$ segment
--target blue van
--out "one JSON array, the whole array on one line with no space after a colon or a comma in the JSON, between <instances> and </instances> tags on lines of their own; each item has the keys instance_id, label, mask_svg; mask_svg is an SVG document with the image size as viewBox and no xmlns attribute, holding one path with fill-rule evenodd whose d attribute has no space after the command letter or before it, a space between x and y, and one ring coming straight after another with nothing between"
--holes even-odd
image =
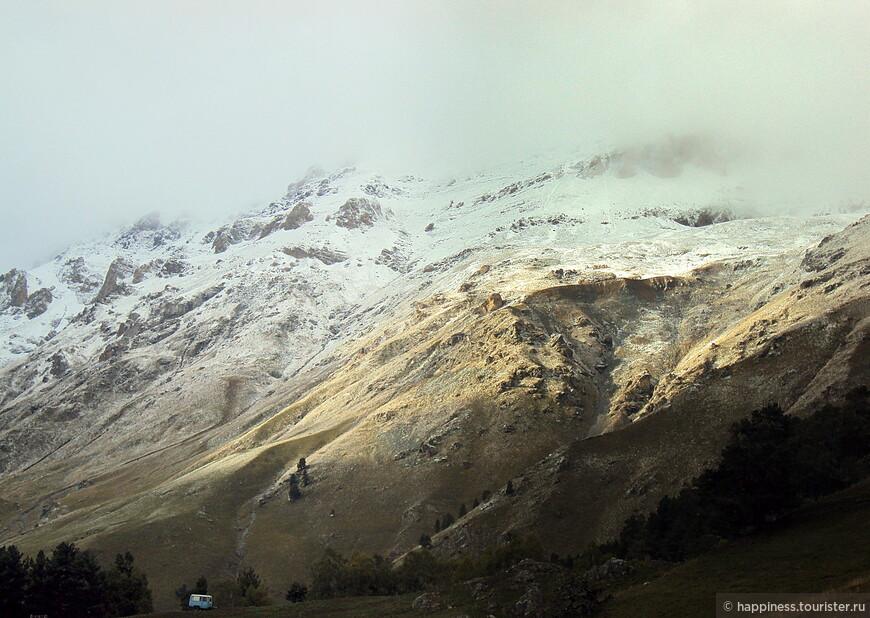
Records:
<instances>
[{"instance_id":1,"label":"blue van","mask_svg":"<svg viewBox=\"0 0 870 618\"><path fill-rule=\"evenodd\" d=\"M204 610L212 609L213 606L212 601L212 596L199 594L191 594L189 600L188 604L191 609Z\"/></svg>"}]
</instances>

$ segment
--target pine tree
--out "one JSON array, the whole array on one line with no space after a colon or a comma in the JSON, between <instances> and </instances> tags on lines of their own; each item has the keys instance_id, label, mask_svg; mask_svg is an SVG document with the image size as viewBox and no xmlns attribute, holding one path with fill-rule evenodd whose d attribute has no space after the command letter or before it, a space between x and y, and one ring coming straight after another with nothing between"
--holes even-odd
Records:
<instances>
[{"instance_id":1,"label":"pine tree","mask_svg":"<svg viewBox=\"0 0 870 618\"><path fill-rule=\"evenodd\" d=\"M442 528L440 519L436 518L434 525L434 529L436 533L440 532Z\"/></svg>"},{"instance_id":2,"label":"pine tree","mask_svg":"<svg viewBox=\"0 0 870 618\"><path fill-rule=\"evenodd\" d=\"M108 584L108 593L105 603L107 607L107 613L114 616L124 616L136 614L151 613L153 610L152 593L148 585L148 581L145 575L134 568L134 557L129 551L124 554L117 554L115 561L115 570L110 572L105 576Z\"/></svg>"},{"instance_id":3,"label":"pine tree","mask_svg":"<svg viewBox=\"0 0 870 618\"><path fill-rule=\"evenodd\" d=\"M60 543L52 552L52 557L47 561L45 571L47 586L52 592L52 609L50 613L65 616L87 616L99 614L108 592L104 574L93 555L87 551L82 551L72 543Z\"/></svg>"},{"instance_id":4,"label":"pine tree","mask_svg":"<svg viewBox=\"0 0 870 618\"><path fill-rule=\"evenodd\" d=\"M41 614L48 614L51 609L51 602L50 598L51 592L48 586L47 575L46 573L48 560L43 550L40 550L35 559L28 559L28 570L29 574L27 583L26 594L26 605L30 613Z\"/></svg>"},{"instance_id":5,"label":"pine tree","mask_svg":"<svg viewBox=\"0 0 870 618\"><path fill-rule=\"evenodd\" d=\"M514 488L513 484L511 480L509 480L505 489L505 495L510 495L514 493Z\"/></svg>"},{"instance_id":6,"label":"pine tree","mask_svg":"<svg viewBox=\"0 0 870 618\"><path fill-rule=\"evenodd\" d=\"M464 517L467 513L467 509L465 504L463 503L462 503L459 508L458 517L460 518Z\"/></svg>"},{"instance_id":7,"label":"pine tree","mask_svg":"<svg viewBox=\"0 0 870 618\"><path fill-rule=\"evenodd\" d=\"M432 547L431 538L428 534L422 534L419 541L419 545L425 549L429 549Z\"/></svg>"},{"instance_id":8,"label":"pine tree","mask_svg":"<svg viewBox=\"0 0 870 618\"><path fill-rule=\"evenodd\" d=\"M451 526L454 522L455 520L451 513L447 513L444 517L442 524L442 529L445 530Z\"/></svg>"},{"instance_id":9,"label":"pine tree","mask_svg":"<svg viewBox=\"0 0 870 618\"><path fill-rule=\"evenodd\" d=\"M291 474L288 480L289 482L289 490L288 494L290 500L294 500L299 499L302 495L301 491L299 488L299 483L296 474Z\"/></svg>"},{"instance_id":10,"label":"pine tree","mask_svg":"<svg viewBox=\"0 0 870 618\"><path fill-rule=\"evenodd\" d=\"M0 615L15 618L25 615L25 598L28 576L26 564L16 546L0 546Z\"/></svg>"}]
</instances>

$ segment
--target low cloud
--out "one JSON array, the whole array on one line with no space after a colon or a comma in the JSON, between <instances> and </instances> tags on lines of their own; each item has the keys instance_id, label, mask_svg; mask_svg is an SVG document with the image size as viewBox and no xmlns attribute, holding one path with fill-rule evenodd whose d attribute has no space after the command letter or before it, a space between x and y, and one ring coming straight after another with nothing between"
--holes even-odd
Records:
<instances>
[{"instance_id":1,"label":"low cloud","mask_svg":"<svg viewBox=\"0 0 870 618\"><path fill-rule=\"evenodd\" d=\"M457 173L521 159L545 149L642 144L669 135L706 135L751 155L749 182L761 193L815 197L821 201L868 199L870 83L864 75L870 60L866 31L870 10L862 1L734 2L260 2L252 4L198 0L139 3L88 0L75 3L33 1L0 7L0 135L1 270L14 265L30 266L67 244L158 209L166 215L219 216L269 202L313 163L328 167L354 160L425 174Z\"/></svg>"}]
</instances>

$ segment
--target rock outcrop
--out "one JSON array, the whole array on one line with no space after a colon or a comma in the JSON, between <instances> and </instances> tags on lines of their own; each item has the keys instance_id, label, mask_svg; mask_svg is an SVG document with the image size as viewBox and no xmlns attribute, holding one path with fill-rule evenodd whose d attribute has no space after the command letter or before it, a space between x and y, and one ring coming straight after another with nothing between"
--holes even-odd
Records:
<instances>
[{"instance_id":1,"label":"rock outcrop","mask_svg":"<svg viewBox=\"0 0 870 618\"><path fill-rule=\"evenodd\" d=\"M377 220L383 219L385 215L378 200L373 198L350 198L343 204L339 210L327 219L333 221L337 226L349 229L363 229L372 227Z\"/></svg>"},{"instance_id":2,"label":"rock outcrop","mask_svg":"<svg viewBox=\"0 0 870 618\"><path fill-rule=\"evenodd\" d=\"M311 258L316 259L327 265L343 262L347 260L348 256L343 253L331 250L325 247L316 248L292 247L282 249L283 253L298 259Z\"/></svg>"},{"instance_id":3,"label":"rock outcrop","mask_svg":"<svg viewBox=\"0 0 870 618\"><path fill-rule=\"evenodd\" d=\"M41 288L29 296L24 306L25 313L29 319L33 319L46 312L50 303L52 302L53 298L52 292L46 288Z\"/></svg>"},{"instance_id":4,"label":"rock outcrop","mask_svg":"<svg viewBox=\"0 0 870 618\"><path fill-rule=\"evenodd\" d=\"M10 307L18 308L24 306L28 298L27 283L26 273L20 270L12 268L9 272L0 276L0 310Z\"/></svg>"},{"instance_id":5,"label":"rock outcrop","mask_svg":"<svg viewBox=\"0 0 870 618\"><path fill-rule=\"evenodd\" d=\"M260 234L261 239L267 236L277 230L290 230L297 229L307 222L312 221L314 217L310 210L311 203L306 202L298 202L286 216L278 216L269 223L265 225Z\"/></svg>"},{"instance_id":6,"label":"rock outcrop","mask_svg":"<svg viewBox=\"0 0 870 618\"><path fill-rule=\"evenodd\" d=\"M127 277L133 273L134 269L133 265L123 258L116 258L110 265L105 276L103 284L92 302L94 304L104 302L114 295L122 295L127 293L128 289L124 282Z\"/></svg>"}]
</instances>

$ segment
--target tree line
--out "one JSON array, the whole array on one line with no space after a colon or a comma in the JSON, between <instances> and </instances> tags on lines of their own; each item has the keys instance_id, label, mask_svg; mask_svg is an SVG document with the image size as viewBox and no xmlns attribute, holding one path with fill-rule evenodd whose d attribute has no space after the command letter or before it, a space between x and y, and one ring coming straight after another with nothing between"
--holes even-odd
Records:
<instances>
[{"instance_id":1,"label":"tree line","mask_svg":"<svg viewBox=\"0 0 870 618\"><path fill-rule=\"evenodd\" d=\"M626 522L617 539L601 547L602 552L624 558L648 557L673 561L680 561L707 552L721 542L751 533L803 504L844 488L870 476L870 409L867 388L859 388L850 393L843 407L826 406L805 418L786 415L778 405L769 405L732 426L729 440L716 467L705 471L675 497L663 497L650 515L634 515Z\"/></svg>"},{"instance_id":2,"label":"tree line","mask_svg":"<svg viewBox=\"0 0 870 618\"><path fill-rule=\"evenodd\" d=\"M73 543L64 542L56 546L49 557L41 550L35 558L26 557L13 545L0 547L0 616L11 618L27 617L31 615L47 615L60 618L99 618L109 616L125 616L153 611L152 596L146 576L135 567L132 553L117 554L111 569L104 570L91 552L81 550Z\"/></svg>"}]
</instances>

